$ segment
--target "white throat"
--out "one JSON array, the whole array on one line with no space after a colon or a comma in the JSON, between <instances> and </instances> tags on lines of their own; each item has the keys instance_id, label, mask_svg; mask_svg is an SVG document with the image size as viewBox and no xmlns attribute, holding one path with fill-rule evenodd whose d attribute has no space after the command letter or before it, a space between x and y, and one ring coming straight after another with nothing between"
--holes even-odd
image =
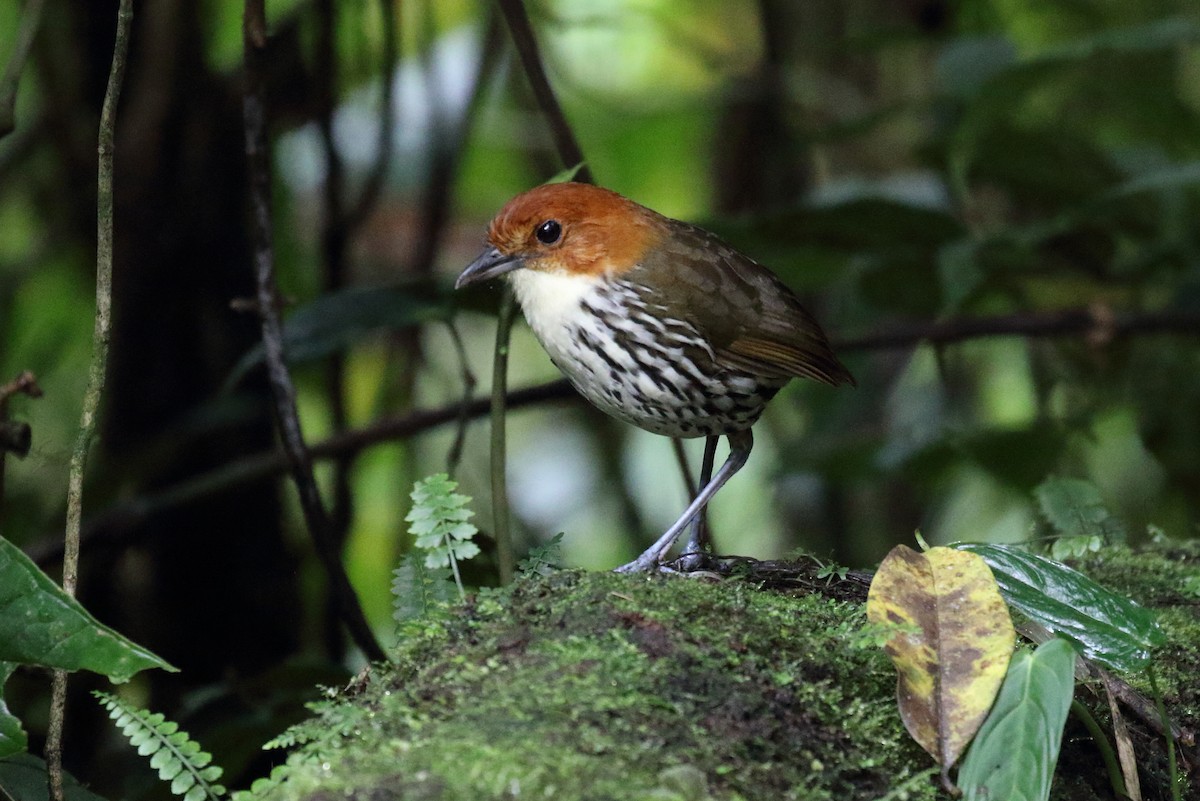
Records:
<instances>
[{"instance_id":1,"label":"white throat","mask_svg":"<svg viewBox=\"0 0 1200 801\"><path fill-rule=\"evenodd\" d=\"M539 340L553 356L570 347L568 340L570 330L579 322L581 302L602 286L605 279L599 276L595 276L548 272L530 269L517 269L508 275L517 298L528 322Z\"/></svg>"}]
</instances>

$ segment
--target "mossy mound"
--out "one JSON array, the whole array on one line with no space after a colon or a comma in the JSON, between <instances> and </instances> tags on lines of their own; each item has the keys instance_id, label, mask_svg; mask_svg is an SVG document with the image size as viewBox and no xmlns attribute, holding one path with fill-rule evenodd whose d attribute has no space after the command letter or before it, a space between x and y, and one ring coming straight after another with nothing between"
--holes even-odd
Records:
<instances>
[{"instance_id":1,"label":"mossy mound","mask_svg":"<svg viewBox=\"0 0 1200 801\"><path fill-rule=\"evenodd\" d=\"M861 601L837 599L837 593L862 598L862 582L814 593L763 589L763 582L676 577L638 577L565 571L520 581L510 591L488 593L443 621L426 624L398 651L394 665L378 667L293 733L302 744L291 758L282 783L256 788L263 801L352 799L434 801L547 798L569 801L701 801L708 799L944 799L928 769L933 762L906 734L895 708L895 670L865 631ZM1056 783L1055 799L1110 798L1094 745L1068 735L1063 764L1091 766Z\"/></svg>"},{"instance_id":2,"label":"mossy mound","mask_svg":"<svg viewBox=\"0 0 1200 801\"><path fill-rule=\"evenodd\" d=\"M713 582L692 578L644 578L570 571L522 581L510 593L490 595L443 625L434 625L403 648L394 667L383 668L315 722L329 734L305 748L322 759L293 769L285 785L267 794L272 798L469 799L545 798L629 801L715 799L840 799L877 796L930 764L900 727L894 704L894 671L873 643L855 644L864 621L860 605L810 595L799 598L762 590L742 581ZM909 798L933 798L932 785L925 781Z\"/></svg>"}]
</instances>

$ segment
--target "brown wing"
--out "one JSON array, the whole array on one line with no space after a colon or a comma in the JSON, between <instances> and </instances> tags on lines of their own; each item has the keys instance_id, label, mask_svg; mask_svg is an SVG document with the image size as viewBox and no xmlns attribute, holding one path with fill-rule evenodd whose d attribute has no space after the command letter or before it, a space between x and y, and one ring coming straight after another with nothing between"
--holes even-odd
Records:
<instances>
[{"instance_id":1,"label":"brown wing","mask_svg":"<svg viewBox=\"0 0 1200 801\"><path fill-rule=\"evenodd\" d=\"M836 357L818 323L801 305L794 293L767 269L739 253L705 230L671 220L672 236L663 241L628 277L637 283L639 272L645 276L645 284L654 288L654 302L666 308L668 313L691 324L712 344L719 364L768 377L805 377L833 385L855 382L852 376Z\"/></svg>"}]
</instances>

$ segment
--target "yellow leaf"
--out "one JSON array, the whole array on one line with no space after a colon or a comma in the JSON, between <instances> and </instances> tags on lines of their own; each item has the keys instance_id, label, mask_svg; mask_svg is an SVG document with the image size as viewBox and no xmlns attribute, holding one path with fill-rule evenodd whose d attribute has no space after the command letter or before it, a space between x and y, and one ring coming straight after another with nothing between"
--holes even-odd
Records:
<instances>
[{"instance_id":1,"label":"yellow leaf","mask_svg":"<svg viewBox=\"0 0 1200 801\"><path fill-rule=\"evenodd\" d=\"M984 720L1005 675L1015 639L1011 618L991 572L983 559L972 553L937 546L922 554L899 544L884 559L873 579L868 596L867 615L870 622L895 626L897 631L885 647L898 672L897 698L901 716L911 736L947 770L952 766Z\"/></svg>"}]
</instances>

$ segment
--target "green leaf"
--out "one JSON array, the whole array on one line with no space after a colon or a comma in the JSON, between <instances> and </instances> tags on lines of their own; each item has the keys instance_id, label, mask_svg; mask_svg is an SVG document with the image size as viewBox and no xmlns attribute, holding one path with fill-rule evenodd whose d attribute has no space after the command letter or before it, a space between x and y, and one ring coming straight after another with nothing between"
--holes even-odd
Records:
<instances>
[{"instance_id":1,"label":"green leaf","mask_svg":"<svg viewBox=\"0 0 1200 801\"><path fill-rule=\"evenodd\" d=\"M0 798L13 801L48 801L46 766L43 760L30 754L24 753L0 759ZM68 773L64 778L64 788L67 801L105 801L102 797L90 792Z\"/></svg>"},{"instance_id":2,"label":"green leaf","mask_svg":"<svg viewBox=\"0 0 1200 801\"><path fill-rule=\"evenodd\" d=\"M159 778L164 781L171 781L183 771L184 766L181 760L173 754L169 749L163 748L154 754L150 761L150 767L158 771Z\"/></svg>"},{"instance_id":3,"label":"green leaf","mask_svg":"<svg viewBox=\"0 0 1200 801\"><path fill-rule=\"evenodd\" d=\"M160 668L173 672L177 670L152 653L100 623L44 573L19 548L0 536L0 662L32 664L72 671L87 670L105 675L118 684L147 668Z\"/></svg>"},{"instance_id":4,"label":"green leaf","mask_svg":"<svg viewBox=\"0 0 1200 801\"><path fill-rule=\"evenodd\" d=\"M567 168L557 173L544 183L550 184L570 182L574 180L578 172L585 166L586 162L580 162L572 166Z\"/></svg>"},{"instance_id":5,"label":"green leaf","mask_svg":"<svg viewBox=\"0 0 1200 801\"><path fill-rule=\"evenodd\" d=\"M409 533L414 536L417 549L426 551L424 565L431 569L450 566L453 561L470 559L479 553L479 548L471 540L479 531L467 521L475 513L467 507L471 499L455 491L458 485L445 473L432 475L415 483L411 495L414 506L406 518L410 522Z\"/></svg>"},{"instance_id":6,"label":"green leaf","mask_svg":"<svg viewBox=\"0 0 1200 801\"><path fill-rule=\"evenodd\" d=\"M541 545L531 548L527 556L518 563L517 568L519 573L524 576L543 575L548 575L555 570L561 558L563 532L559 532L549 541Z\"/></svg>"},{"instance_id":7,"label":"green leaf","mask_svg":"<svg viewBox=\"0 0 1200 801\"><path fill-rule=\"evenodd\" d=\"M958 785L967 801L1045 801L1049 795L1051 781L1060 748L1063 728L1073 697L1075 651L1067 641L1052 638L1031 653L1023 651L1014 655L997 700L970 748L958 775Z\"/></svg>"},{"instance_id":8,"label":"green leaf","mask_svg":"<svg viewBox=\"0 0 1200 801\"><path fill-rule=\"evenodd\" d=\"M371 332L378 329L396 330L434 320L445 319L450 314L450 303L444 298L428 296L428 292L420 293L416 287L353 287L327 294L299 307L287 317L283 329L285 355L289 365L314 361L340 351L358 342ZM259 342L238 361L225 385L226 390L232 388L251 370L264 361L264 348Z\"/></svg>"},{"instance_id":9,"label":"green leaf","mask_svg":"<svg viewBox=\"0 0 1200 801\"><path fill-rule=\"evenodd\" d=\"M6 662L0 662L0 760L11 755L24 752L27 747L27 736L18 719L10 713L3 699L3 687L16 668L17 664ZM3 786L2 780L0 786Z\"/></svg>"},{"instance_id":10,"label":"green leaf","mask_svg":"<svg viewBox=\"0 0 1200 801\"><path fill-rule=\"evenodd\" d=\"M1110 514L1104 505L1097 487L1090 482L1072 478L1052 477L1047 479L1034 490L1042 514L1059 535L1069 538L1086 538L1099 537L1108 542L1124 541L1127 537L1124 525Z\"/></svg>"},{"instance_id":11,"label":"green leaf","mask_svg":"<svg viewBox=\"0 0 1200 801\"><path fill-rule=\"evenodd\" d=\"M1143 667L1150 659L1150 650L1166 641L1153 613L1132 600L1108 590L1075 570L1052 560L1026 552L1011 546L962 543L954 547L979 554L986 560L1010 606L1059 635L1073 642L1085 657L1122 672L1133 672Z\"/></svg>"},{"instance_id":12,"label":"green leaf","mask_svg":"<svg viewBox=\"0 0 1200 801\"><path fill-rule=\"evenodd\" d=\"M133 706L116 696L95 690L93 694L109 713L110 718L122 725L122 731L137 748L139 755L151 756L150 767L156 770L161 781L170 783L171 793L189 798L217 800L227 792L222 786L213 784L222 774L221 768L209 765L212 758L174 722L166 719L161 713L154 713Z\"/></svg>"},{"instance_id":13,"label":"green leaf","mask_svg":"<svg viewBox=\"0 0 1200 801\"><path fill-rule=\"evenodd\" d=\"M393 617L397 623L431 618L442 610L456 596L450 568L428 568L422 558L411 552L404 556L399 566L395 571L392 585L393 601Z\"/></svg>"},{"instance_id":14,"label":"green leaf","mask_svg":"<svg viewBox=\"0 0 1200 801\"><path fill-rule=\"evenodd\" d=\"M195 799L203 798L204 794L204 790L203 785L197 784L196 776L190 772L184 772L175 777L171 783L170 787L172 795L181 795L188 793L185 797L186 801L191 801L192 795L188 790L199 790L200 794Z\"/></svg>"}]
</instances>

